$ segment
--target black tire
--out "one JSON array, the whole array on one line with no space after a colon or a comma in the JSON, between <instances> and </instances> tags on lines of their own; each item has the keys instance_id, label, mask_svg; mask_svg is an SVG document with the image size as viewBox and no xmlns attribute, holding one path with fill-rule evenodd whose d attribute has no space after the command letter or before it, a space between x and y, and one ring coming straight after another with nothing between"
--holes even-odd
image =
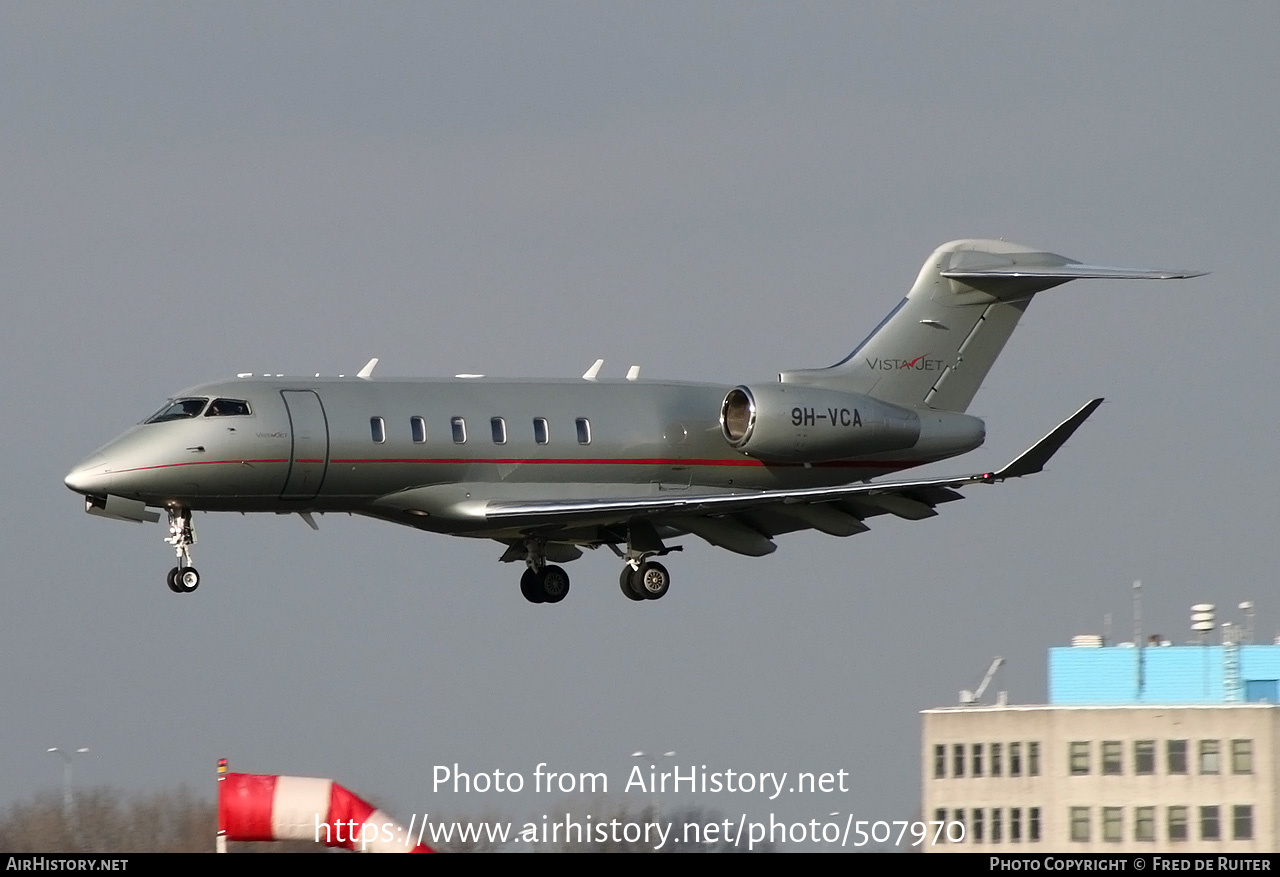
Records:
<instances>
[{"instance_id":1,"label":"black tire","mask_svg":"<svg viewBox=\"0 0 1280 877\"><path fill-rule=\"evenodd\" d=\"M635 601L641 601L645 599L642 595L637 592L632 582L634 571L629 564L624 566L621 572L619 580L622 593L630 600Z\"/></svg>"},{"instance_id":2,"label":"black tire","mask_svg":"<svg viewBox=\"0 0 1280 877\"><path fill-rule=\"evenodd\" d=\"M634 586L637 592L642 595L644 599L656 600L664 596L670 588L670 575L664 566L656 562L647 562L642 564L636 572L634 580Z\"/></svg>"},{"instance_id":3,"label":"black tire","mask_svg":"<svg viewBox=\"0 0 1280 877\"><path fill-rule=\"evenodd\" d=\"M174 584L179 593L189 593L193 592L198 588L200 579L198 571L193 567L183 567L175 571L174 578Z\"/></svg>"},{"instance_id":4,"label":"black tire","mask_svg":"<svg viewBox=\"0 0 1280 877\"><path fill-rule=\"evenodd\" d=\"M560 567L552 565L543 567L539 579L543 602L550 603L557 603L564 599L570 589L570 581L566 572Z\"/></svg>"},{"instance_id":5,"label":"black tire","mask_svg":"<svg viewBox=\"0 0 1280 877\"><path fill-rule=\"evenodd\" d=\"M177 582L177 578L180 571L178 567L174 567L169 572L167 576L167 584L170 590L175 593L183 593L182 589Z\"/></svg>"},{"instance_id":6,"label":"black tire","mask_svg":"<svg viewBox=\"0 0 1280 877\"><path fill-rule=\"evenodd\" d=\"M521 578L520 586L521 592L525 599L531 603L540 603L544 602L541 586L538 575L531 569L526 569Z\"/></svg>"}]
</instances>

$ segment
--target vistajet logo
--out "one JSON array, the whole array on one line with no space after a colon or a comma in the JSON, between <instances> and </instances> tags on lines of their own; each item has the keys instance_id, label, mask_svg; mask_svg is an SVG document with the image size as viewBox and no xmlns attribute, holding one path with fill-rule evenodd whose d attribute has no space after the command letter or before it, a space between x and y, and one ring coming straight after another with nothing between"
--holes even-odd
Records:
<instances>
[{"instance_id":1,"label":"vistajet logo","mask_svg":"<svg viewBox=\"0 0 1280 877\"><path fill-rule=\"evenodd\" d=\"M928 359L928 354L923 354L913 359L875 358L868 358L864 360L870 369L877 370L890 370L909 369L921 371L940 371L944 366L944 360L938 359Z\"/></svg>"}]
</instances>

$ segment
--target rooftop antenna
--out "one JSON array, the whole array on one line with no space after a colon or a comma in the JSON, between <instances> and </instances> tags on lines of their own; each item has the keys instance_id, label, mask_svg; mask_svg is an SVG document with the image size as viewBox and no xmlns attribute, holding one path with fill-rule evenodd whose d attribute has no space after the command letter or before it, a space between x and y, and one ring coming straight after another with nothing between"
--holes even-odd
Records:
<instances>
[{"instance_id":1,"label":"rooftop antenna","mask_svg":"<svg viewBox=\"0 0 1280 877\"><path fill-rule=\"evenodd\" d=\"M1239 657L1239 645L1242 632L1240 626L1224 621L1222 625L1223 647L1223 698L1226 703L1237 703L1242 701L1242 684Z\"/></svg>"},{"instance_id":2,"label":"rooftop antenna","mask_svg":"<svg viewBox=\"0 0 1280 877\"><path fill-rule=\"evenodd\" d=\"M1242 642L1244 644L1252 644L1254 632L1253 628L1254 602L1245 600L1237 606L1245 615L1245 624Z\"/></svg>"},{"instance_id":3,"label":"rooftop antenna","mask_svg":"<svg viewBox=\"0 0 1280 877\"><path fill-rule=\"evenodd\" d=\"M1215 611L1215 604L1200 603L1192 606L1191 627L1198 635L1202 646L1207 645L1209 632L1214 629ZM1210 695L1209 687L1209 666L1208 649L1203 650L1204 658L1204 673L1203 686L1204 696L1207 701Z\"/></svg>"},{"instance_id":4,"label":"rooftop antenna","mask_svg":"<svg viewBox=\"0 0 1280 877\"><path fill-rule=\"evenodd\" d=\"M993 660L984 678L976 691L962 690L959 694L959 701L962 706L976 706L990 684L996 672L1003 663L1004 658L997 656Z\"/></svg>"},{"instance_id":5,"label":"rooftop antenna","mask_svg":"<svg viewBox=\"0 0 1280 877\"><path fill-rule=\"evenodd\" d=\"M1141 699L1144 683L1143 642L1141 620L1141 580L1134 580L1133 587L1134 640L1136 652L1136 682L1138 698Z\"/></svg>"},{"instance_id":6,"label":"rooftop antenna","mask_svg":"<svg viewBox=\"0 0 1280 877\"><path fill-rule=\"evenodd\" d=\"M1199 638L1201 646L1207 644L1208 632L1215 628L1215 604L1200 603L1191 606L1191 628Z\"/></svg>"}]
</instances>

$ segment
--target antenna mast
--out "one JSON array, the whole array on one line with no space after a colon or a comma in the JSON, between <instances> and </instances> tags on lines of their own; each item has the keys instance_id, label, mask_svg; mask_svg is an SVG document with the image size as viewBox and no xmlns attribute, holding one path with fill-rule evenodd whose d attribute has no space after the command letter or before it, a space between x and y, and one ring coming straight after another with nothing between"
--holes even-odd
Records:
<instances>
[{"instance_id":1,"label":"antenna mast","mask_svg":"<svg viewBox=\"0 0 1280 877\"><path fill-rule=\"evenodd\" d=\"M1141 700L1144 684L1144 670L1141 616L1141 580L1135 580L1133 584L1134 641L1136 652L1136 682L1137 698Z\"/></svg>"}]
</instances>

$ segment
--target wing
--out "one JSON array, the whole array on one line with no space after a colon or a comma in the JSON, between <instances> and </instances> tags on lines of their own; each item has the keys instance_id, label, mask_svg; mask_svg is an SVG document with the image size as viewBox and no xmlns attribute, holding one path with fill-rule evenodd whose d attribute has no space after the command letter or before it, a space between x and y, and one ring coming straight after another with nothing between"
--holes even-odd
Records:
<instances>
[{"instance_id":1,"label":"wing","mask_svg":"<svg viewBox=\"0 0 1280 877\"><path fill-rule=\"evenodd\" d=\"M521 501L515 500L488 501L483 512L486 521L533 529L549 527L610 526L638 519L673 530L693 533L716 545L748 555L770 554L776 547L771 537L787 532L811 528L842 537L869 530L863 519L885 513L912 520L935 516L937 505L964 498L956 489L977 483L992 483L1036 473L1104 400L1091 400L1022 454L998 471L943 478L859 483L854 485L788 490L745 491L672 496Z\"/></svg>"}]
</instances>

